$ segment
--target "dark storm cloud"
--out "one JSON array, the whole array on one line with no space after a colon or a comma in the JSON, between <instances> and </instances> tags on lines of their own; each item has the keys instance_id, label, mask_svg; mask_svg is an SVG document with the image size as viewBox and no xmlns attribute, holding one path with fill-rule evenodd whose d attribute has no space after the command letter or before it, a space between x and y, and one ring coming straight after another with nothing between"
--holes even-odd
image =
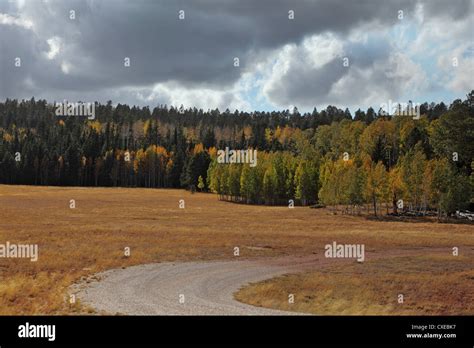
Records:
<instances>
[{"instance_id":1,"label":"dark storm cloud","mask_svg":"<svg viewBox=\"0 0 474 348\"><path fill-rule=\"evenodd\" d=\"M370 1L191 1L140 1L109 0L105 1L51 1L46 3L38 1L27 2L20 12L34 21L34 31L12 25L2 29L4 59L6 79L11 82L7 88L8 94L16 94L18 88L24 89L23 80L29 76L39 88L85 90L128 85L143 85L172 80L188 84L202 83L212 85L230 85L240 76L240 70L233 67L233 57L239 57L242 67L249 67L253 52L275 48L289 42L297 42L307 35L323 31L344 32L362 22L376 20L392 23L396 18L396 10L400 8L411 9L414 5L408 1L394 3L388 6L376 6ZM46 40L56 35L63 43L63 50L56 59L48 60L41 54L47 50ZM12 57L23 56L23 77L18 79L19 72L12 69ZM69 76L64 74L59 67L61 59L69 62L73 68ZM127 70L123 66L123 57L131 57L131 67ZM295 21L288 20L288 10L295 11ZM69 10L76 10L76 21L69 18ZM178 20L179 10L185 10L185 20ZM16 17L11 4L9 15Z\"/></svg>"},{"instance_id":2,"label":"dark storm cloud","mask_svg":"<svg viewBox=\"0 0 474 348\"><path fill-rule=\"evenodd\" d=\"M292 88L279 88L279 86L270 91L270 95L274 100L278 100L285 104L307 105L308 99L316 101L329 93L334 82L338 81L345 73L347 69L341 64L341 58L336 58L317 69L308 69L302 64L292 64L291 67L282 78L284 84ZM310 98L307 97L310 90Z\"/></svg>"},{"instance_id":3,"label":"dark storm cloud","mask_svg":"<svg viewBox=\"0 0 474 348\"><path fill-rule=\"evenodd\" d=\"M371 83L368 87L381 83L381 76L385 83L390 83L384 74L385 68L374 73L374 64L385 63L389 57L391 45L380 37L372 37L365 42L346 42L340 49L333 53L333 58L320 66L314 67L304 62L310 52L306 49L297 48L284 58L289 62L289 68L283 73L279 75L279 81L272 81L273 83L267 90L268 96L274 101L282 105L294 104L307 107L329 102L327 98L333 88L341 79L349 74L354 73L353 68L357 69L358 85L351 91L351 95L360 99L367 93L366 87L368 77L370 76ZM341 95L341 100L329 100L333 102L343 102L348 99L348 95ZM347 66L343 65L345 57L348 59ZM291 88L281 88L281 86L291 86ZM333 40L338 40L334 36Z\"/></svg>"},{"instance_id":4,"label":"dark storm cloud","mask_svg":"<svg viewBox=\"0 0 474 348\"><path fill-rule=\"evenodd\" d=\"M473 0L458 0L454 1L438 0L428 0L423 2L423 5L427 16L442 16L457 20L465 18L468 16L472 16L473 6Z\"/></svg>"},{"instance_id":5,"label":"dark storm cloud","mask_svg":"<svg viewBox=\"0 0 474 348\"><path fill-rule=\"evenodd\" d=\"M296 1L270 0L185 1L117 0L89 1L26 1L25 5L17 11L15 5L5 0L0 0L0 10L13 18L30 18L34 25L31 30L21 26L0 24L1 44L1 65L2 79L0 97L23 97L38 93L55 95L56 91L91 94L96 91L99 100L101 91L128 86L142 87L151 86L156 83L172 81L187 87L201 86L219 89L228 88L241 76L242 70L249 69L266 52L288 43L299 43L305 37L316 33L331 32L342 35L362 24L371 23L392 26L397 20L397 11L401 9L407 14L415 10L415 2L407 0L383 2L368 0L349 1L345 0ZM315 76L330 85L319 87L322 93L330 87L331 80L345 73L338 68ZM48 59L45 54L49 47L47 40L57 36L61 43L60 52L52 59ZM429 5L430 11L445 13L450 7L448 2ZM22 69L14 69L13 62L14 57L22 57ZM124 57L130 57L131 68L123 68ZM233 67L234 56L240 59L241 69ZM69 10L76 10L76 20L69 19ZM288 20L288 10L294 11L296 20ZM185 10L185 20L178 20L179 10ZM68 74L61 69L61 65L70 67ZM361 56L360 60L370 59Z\"/></svg>"}]
</instances>

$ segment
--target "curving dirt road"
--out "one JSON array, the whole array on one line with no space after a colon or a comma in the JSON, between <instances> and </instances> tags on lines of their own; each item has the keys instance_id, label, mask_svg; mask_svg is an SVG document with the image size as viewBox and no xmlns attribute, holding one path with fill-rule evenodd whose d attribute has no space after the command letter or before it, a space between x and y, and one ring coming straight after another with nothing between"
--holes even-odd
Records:
<instances>
[{"instance_id":1,"label":"curving dirt road","mask_svg":"<svg viewBox=\"0 0 474 348\"><path fill-rule=\"evenodd\" d=\"M111 270L96 275L101 281L76 286L76 295L82 303L91 306L97 310L111 314L146 315L286 315L294 313L268 309L248 305L237 301L233 298L233 294L242 286L251 282L259 281L289 272L298 264L298 269L303 268L306 260L294 263L290 266L280 258L264 262L260 261L223 261L201 262L164 263L134 266L124 269Z\"/></svg>"},{"instance_id":2,"label":"curving dirt road","mask_svg":"<svg viewBox=\"0 0 474 348\"><path fill-rule=\"evenodd\" d=\"M279 257L240 261L225 261L161 263L135 266L123 269L110 270L93 276L97 281L87 281L75 285L70 289L82 303L91 307L100 312L108 314L142 315L303 315L303 313L288 312L252 306L236 301L232 295L248 283L260 281L284 274L331 266L340 263L357 261L346 259L329 259L317 254L301 257ZM368 251L367 255L369 259L387 258L412 255L446 253L447 248L412 248L379 252Z\"/></svg>"}]
</instances>

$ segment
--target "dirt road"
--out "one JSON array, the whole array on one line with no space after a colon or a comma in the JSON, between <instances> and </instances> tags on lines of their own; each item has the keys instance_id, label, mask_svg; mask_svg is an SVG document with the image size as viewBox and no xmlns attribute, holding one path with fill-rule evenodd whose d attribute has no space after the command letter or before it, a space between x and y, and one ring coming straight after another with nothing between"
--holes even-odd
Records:
<instances>
[{"instance_id":1,"label":"dirt road","mask_svg":"<svg viewBox=\"0 0 474 348\"><path fill-rule=\"evenodd\" d=\"M242 286L249 283L264 280L291 271L292 266L283 266L281 260L263 261L223 261L201 262L164 263L134 266L130 268L106 271L97 275L101 281L79 285L77 295L81 302L94 308L100 312L136 315L288 315L293 313L261 308L241 303L233 299L233 294Z\"/></svg>"},{"instance_id":2,"label":"dirt road","mask_svg":"<svg viewBox=\"0 0 474 348\"><path fill-rule=\"evenodd\" d=\"M160 263L135 266L123 269L110 270L93 276L97 281L89 281L74 285L71 290L83 304L90 306L100 313L112 314L141 315L300 315L303 313L287 312L252 306L236 301L233 295L243 286L253 282L257 282L287 273L292 273L330 266L339 263L356 262L355 260L341 259L329 259L320 254L301 257L279 257L240 261L223 261ZM420 249L419 247L379 253L368 252L369 259L387 258L410 255L446 253L448 249L442 248Z\"/></svg>"}]
</instances>

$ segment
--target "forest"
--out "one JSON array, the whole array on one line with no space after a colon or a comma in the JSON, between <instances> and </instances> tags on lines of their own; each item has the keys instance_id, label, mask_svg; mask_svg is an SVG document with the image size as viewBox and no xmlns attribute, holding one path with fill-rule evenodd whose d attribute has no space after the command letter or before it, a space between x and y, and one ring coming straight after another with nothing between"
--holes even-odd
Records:
<instances>
[{"instance_id":1,"label":"forest","mask_svg":"<svg viewBox=\"0 0 474 348\"><path fill-rule=\"evenodd\" d=\"M94 121L83 117L57 117L54 104L43 100L6 100L0 104L0 184L79 186L113 186L163 188L183 188L218 194L219 199L249 204L329 206L335 212L354 214L366 210L375 215L409 212L422 215L435 213L440 219L472 205L474 188L474 90L463 99L454 100L451 105L428 103L420 105L420 119L404 116L388 116L380 109L357 110L353 115L349 112L330 105L324 110L300 113L298 109L268 112L252 112L187 109L160 105L154 108L96 103ZM253 167L248 164L220 164L217 160L217 150L226 148L258 151L258 165Z\"/></svg>"}]
</instances>

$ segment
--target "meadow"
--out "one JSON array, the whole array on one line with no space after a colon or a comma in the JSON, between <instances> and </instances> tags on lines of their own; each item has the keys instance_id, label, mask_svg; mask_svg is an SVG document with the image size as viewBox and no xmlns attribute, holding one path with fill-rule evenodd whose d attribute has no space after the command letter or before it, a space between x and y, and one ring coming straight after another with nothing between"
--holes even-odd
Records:
<instances>
[{"instance_id":1,"label":"meadow","mask_svg":"<svg viewBox=\"0 0 474 348\"><path fill-rule=\"evenodd\" d=\"M241 259L289 256L323 255L325 245L334 241L341 243L364 243L367 254L374 255L361 264L353 261L343 264L326 262L324 268L316 264L304 272L287 275L245 287L236 294L237 299L254 305L323 314L474 314L474 262L474 225L458 223L437 223L434 219L398 220L385 221L364 216L334 215L328 210L299 207L254 206L219 201L216 194L196 193L173 189L55 187L0 185L0 242L38 244L38 261L33 263L28 259L0 258L0 315L38 314L81 314L94 312L78 303L69 303L68 288L75 282L107 269L164 261L189 261L234 259L234 247L239 247ZM288 292L295 293L295 304L288 304ZM404 305L396 302L399 292L405 295ZM459 256L452 256L452 247L459 247ZM130 257L124 254L126 248L130 249ZM184 200L184 209L180 208L180 200ZM76 205L71 209L71 199Z\"/></svg>"}]
</instances>

